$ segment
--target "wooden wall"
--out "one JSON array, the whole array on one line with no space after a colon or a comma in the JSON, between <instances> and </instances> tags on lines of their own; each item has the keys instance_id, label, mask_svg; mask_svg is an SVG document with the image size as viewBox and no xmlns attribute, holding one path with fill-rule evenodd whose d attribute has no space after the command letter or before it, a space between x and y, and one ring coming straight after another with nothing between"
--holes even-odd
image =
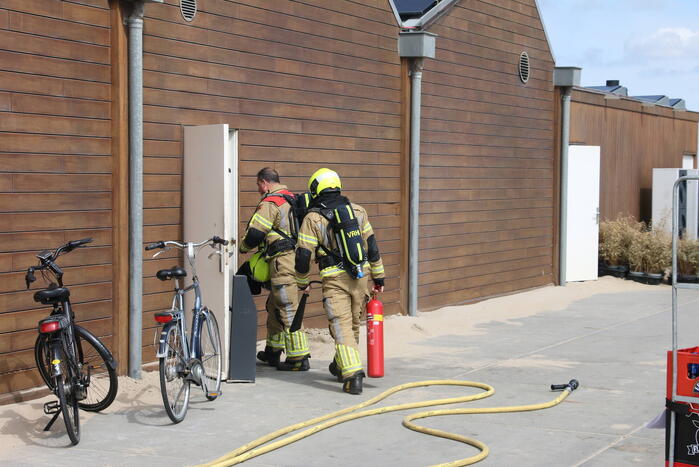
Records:
<instances>
[{"instance_id":1,"label":"wooden wall","mask_svg":"<svg viewBox=\"0 0 699 467\"><path fill-rule=\"evenodd\" d=\"M46 248L54 248L69 240L92 236L95 240L88 248L77 250L61 258L59 264L64 267L64 282L70 286L77 320L101 337L111 347L115 324L112 316L113 234L112 223L112 152L110 12L107 0L36 1L4 0L0 8L0 394L40 385L33 358L37 322L49 314L47 308L32 301L34 290L25 292L24 271L36 262L35 253ZM40 277L34 289L42 283Z\"/></svg>"},{"instance_id":2,"label":"wooden wall","mask_svg":"<svg viewBox=\"0 0 699 467\"><path fill-rule=\"evenodd\" d=\"M570 144L601 145L600 219L613 219L620 215L632 215L638 219L651 220L652 168L681 167L683 154L697 154L697 124L699 113L684 111L676 111L670 108L657 106L646 106L639 102L628 99L605 98L603 94L576 88L572 94Z\"/></svg>"},{"instance_id":3,"label":"wooden wall","mask_svg":"<svg viewBox=\"0 0 699 467\"><path fill-rule=\"evenodd\" d=\"M180 15L179 0L166 0L164 4L147 4L144 28L144 242L182 238L183 126L224 123L239 131L240 234L258 201L254 175L264 166L275 167L291 190L304 191L310 174L323 165L339 171L348 197L367 208L386 264L387 290L383 297L387 312L399 312L406 299L406 278L409 84L407 63L399 60L396 44L398 30L387 0L274 0L211 0L201 1L194 21L188 24ZM126 48L122 13L116 0L6 0L0 3L0 220L0 390L0 395L40 384L32 356L36 322L47 313L23 288L23 271L32 264L34 251L90 235L96 242L63 258L78 320L104 338L126 370L128 286L126 103ZM437 59L427 61L423 77L420 308L424 310L551 283L553 115L552 60L533 0L494 2L471 0L460 2L431 29L439 35ZM152 313L170 306L170 284L154 279L155 272L180 260L174 251L154 261L144 253L143 361L154 360ZM305 317L307 326L327 325L315 290ZM527 50L533 65L532 79L524 86L516 74L519 53ZM265 313L260 314L259 336L264 336ZM263 296L256 303L263 310Z\"/></svg>"},{"instance_id":4,"label":"wooden wall","mask_svg":"<svg viewBox=\"0 0 699 467\"><path fill-rule=\"evenodd\" d=\"M259 200L254 179L258 169L270 165L278 170L284 183L296 192L305 191L308 178L315 170L326 165L340 173L347 196L367 208L385 261L388 279L384 301L389 311L398 311L400 164L400 63L396 48L397 29L388 2L310 0L302 2L276 0L272 9L266 0L199 2L200 10L191 24L181 18L178 1L168 0L162 5L148 5L146 10L144 52L145 209L145 242L181 237L182 125L226 123L239 131L240 234ZM153 312L169 306L170 285L152 278L157 269L171 266L173 259L147 260L144 266L144 360L152 359ZM327 326L327 320L319 304L320 292L314 291L305 317L307 326ZM265 312L260 312L260 336L264 335ZM261 311L266 294L256 303Z\"/></svg>"},{"instance_id":5,"label":"wooden wall","mask_svg":"<svg viewBox=\"0 0 699 467\"><path fill-rule=\"evenodd\" d=\"M420 220L419 308L428 309L552 283L553 149L553 61L534 1L500 1L471 0L461 2L429 31L438 34L436 58L426 60L423 77ZM532 67L531 80L523 85L516 72L521 51L528 51Z\"/></svg>"}]
</instances>

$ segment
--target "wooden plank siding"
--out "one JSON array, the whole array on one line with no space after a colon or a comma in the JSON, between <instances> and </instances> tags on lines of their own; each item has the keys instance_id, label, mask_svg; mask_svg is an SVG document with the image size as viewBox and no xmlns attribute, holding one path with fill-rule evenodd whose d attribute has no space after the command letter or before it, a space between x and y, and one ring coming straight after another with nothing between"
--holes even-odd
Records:
<instances>
[{"instance_id":1,"label":"wooden plank siding","mask_svg":"<svg viewBox=\"0 0 699 467\"><path fill-rule=\"evenodd\" d=\"M308 176L324 165L339 172L347 196L367 208L386 267L388 289L382 297L387 313L406 312L407 299L410 96L409 61L397 55L398 28L388 0L201 0L193 22L182 19L179 0L167 0L145 6L143 54L144 142L144 243L182 238L183 130L186 125L226 124L238 131L239 239L259 200L254 177L261 167L273 166L293 192L306 191ZM126 36L123 21L128 3L118 0L0 1L0 200L0 396L41 384L31 356L36 322L47 314L23 287L23 271L34 262L35 251L91 235L95 243L61 258L79 321L101 336L117 357L122 374L128 366L128 114ZM422 100L419 309L427 310L552 283L555 194L553 61L534 0L473 0L458 2L429 29L437 35L437 58L425 60ZM156 280L156 271L182 261L176 250L154 259L144 252L143 279L143 362L155 360L153 314L171 305L171 284ZM328 326L318 288L310 296L305 323L309 327ZM516 74L519 54L526 49L533 65L530 82L522 84ZM255 299L259 314L258 338L265 336L264 294Z\"/></svg>"},{"instance_id":2,"label":"wooden plank siding","mask_svg":"<svg viewBox=\"0 0 699 467\"><path fill-rule=\"evenodd\" d=\"M108 0L73 1L69 2L5 0L0 5L0 125L0 360L0 395L40 385L41 381L34 364L33 351L37 321L48 314L47 307L32 301L34 290L25 291L24 274L27 267L36 264L35 252L78 238L93 237L94 243L61 258L59 264L64 267L66 285L70 286L77 321L110 343L114 334L112 295L113 259L112 214L112 123L111 108L112 62L110 42L110 9ZM39 289L40 279L33 288Z\"/></svg>"},{"instance_id":3,"label":"wooden plank siding","mask_svg":"<svg viewBox=\"0 0 699 467\"><path fill-rule=\"evenodd\" d=\"M260 0L201 2L193 23L183 21L177 0L166 0L165 4L147 6L144 32L145 234L145 241L180 237L183 134L182 126L224 123L239 131L239 232L240 236L259 199L255 183L256 172L267 165L279 170L282 182L295 192L305 191L309 175L324 165L339 172L347 196L367 209L386 265L389 291L384 298L388 312L399 311L400 244L401 166L401 95L400 60L396 51L397 28L388 2L361 4L351 1L281 0L271 3ZM172 261L145 259L144 272L144 350L144 361L152 360L153 311L170 306L169 286L152 278L157 268L171 265ZM327 327L318 291L313 291L306 314L306 326ZM255 299L260 312L258 337L265 336L264 295Z\"/></svg>"},{"instance_id":4,"label":"wooden plank siding","mask_svg":"<svg viewBox=\"0 0 699 467\"><path fill-rule=\"evenodd\" d=\"M697 125L699 113L687 111L676 111L670 108L645 105L638 101L622 98L605 98L605 94L583 89L575 89L572 94L570 137L570 144L596 145L601 147L600 162L600 213L601 219L613 219L620 215L631 215L638 219L650 221L652 205L652 168L682 167L682 156L686 154L697 154Z\"/></svg>"},{"instance_id":5,"label":"wooden plank siding","mask_svg":"<svg viewBox=\"0 0 699 467\"><path fill-rule=\"evenodd\" d=\"M429 30L438 35L436 58L424 60L421 127L420 247L418 305L420 309L431 309L552 283L553 233L553 137L554 115L552 76L554 64L534 1L482 1L460 2ZM519 53L528 51L532 68L530 81L523 85L517 74Z\"/></svg>"}]
</instances>

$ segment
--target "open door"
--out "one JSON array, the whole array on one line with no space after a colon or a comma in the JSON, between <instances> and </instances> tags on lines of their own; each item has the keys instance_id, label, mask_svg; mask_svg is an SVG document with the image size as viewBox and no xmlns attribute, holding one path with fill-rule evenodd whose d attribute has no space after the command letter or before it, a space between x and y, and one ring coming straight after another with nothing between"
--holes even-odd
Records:
<instances>
[{"instance_id":1,"label":"open door","mask_svg":"<svg viewBox=\"0 0 699 467\"><path fill-rule=\"evenodd\" d=\"M565 273L566 281L577 281L596 280L598 276L599 222L600 174L600 146L587 146L571 145L569 149L568 162L568 181L566 247L566 269Z\"/></svg>"},{"instance_id":2,"label":"open door","mask_svg":"<svg viewBox=\"0 0 699 467\"><path fill-rule=\"evenodd\" d=\"M229 245L222 248L223 254L208 258L213 249L203 248L197 259L197 268L203 299L203 304L213 311L218 321L223 353L223 375L227 374L229 347L231 287L230 279L237 262L236 242L238 215L238 174L237 131L229 129L227 124L189 126L184 129L184 172L183 221L184 241L198 242L216 235L229 241ZM190 311L193 306L193 291L186 295L185 307Z\"/></svg>"}]
</instances>

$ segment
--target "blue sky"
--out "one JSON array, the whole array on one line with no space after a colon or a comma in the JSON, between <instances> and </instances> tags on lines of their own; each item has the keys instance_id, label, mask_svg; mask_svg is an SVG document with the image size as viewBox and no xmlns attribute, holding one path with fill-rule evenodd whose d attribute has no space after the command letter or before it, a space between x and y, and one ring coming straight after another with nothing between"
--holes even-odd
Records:
<instances>
[{"instance_id":1,"label":"blue sky","mask_svg":"<svg viewBox=\"0 0 699 467\"><path fill-rule=\"evenodd\" d=\"M629 95L664 95L686 99L688 109L699 111L699 0L539 0L539 5L556 61L557 66L582 66L582 86L603 85L607 79L617 79L629 89Z\"/></svg>"}]
</instances>

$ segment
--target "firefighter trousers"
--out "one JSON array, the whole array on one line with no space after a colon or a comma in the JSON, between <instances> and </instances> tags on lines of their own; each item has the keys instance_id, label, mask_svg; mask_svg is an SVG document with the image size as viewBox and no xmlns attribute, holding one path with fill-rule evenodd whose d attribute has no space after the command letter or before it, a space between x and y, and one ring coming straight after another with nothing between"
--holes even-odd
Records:
<instances>
[{"instance_id":1,"label":"firefighter trousers","mask_svg":"<svg viewBox=\"0 0 699 467\"><path fill-rule=\"evenodd\" d=\"M290 251L270 260L270 293L266 302L267 318L267 336L266 345L276 350L284 350L289 361L302 359L310 354L310 350L306 334L303 328L291 333L290 328L299 303L299 293L294 274L294 252Z\"/></svg>"},{"instance_id":2,"label":"firefighter trousers","mask_svg":"<svg viewBox=\"0 0 699 467\"><path fill-rule=\"evenodd\" d=\"M360 322L369 298L367 275L359 279L353 279L345 271L335 276L323 278L323 304L329 323L329 330L335 341L335 362L343 379L363 370L358 346Z\"/></svg>"}]
</instances>

